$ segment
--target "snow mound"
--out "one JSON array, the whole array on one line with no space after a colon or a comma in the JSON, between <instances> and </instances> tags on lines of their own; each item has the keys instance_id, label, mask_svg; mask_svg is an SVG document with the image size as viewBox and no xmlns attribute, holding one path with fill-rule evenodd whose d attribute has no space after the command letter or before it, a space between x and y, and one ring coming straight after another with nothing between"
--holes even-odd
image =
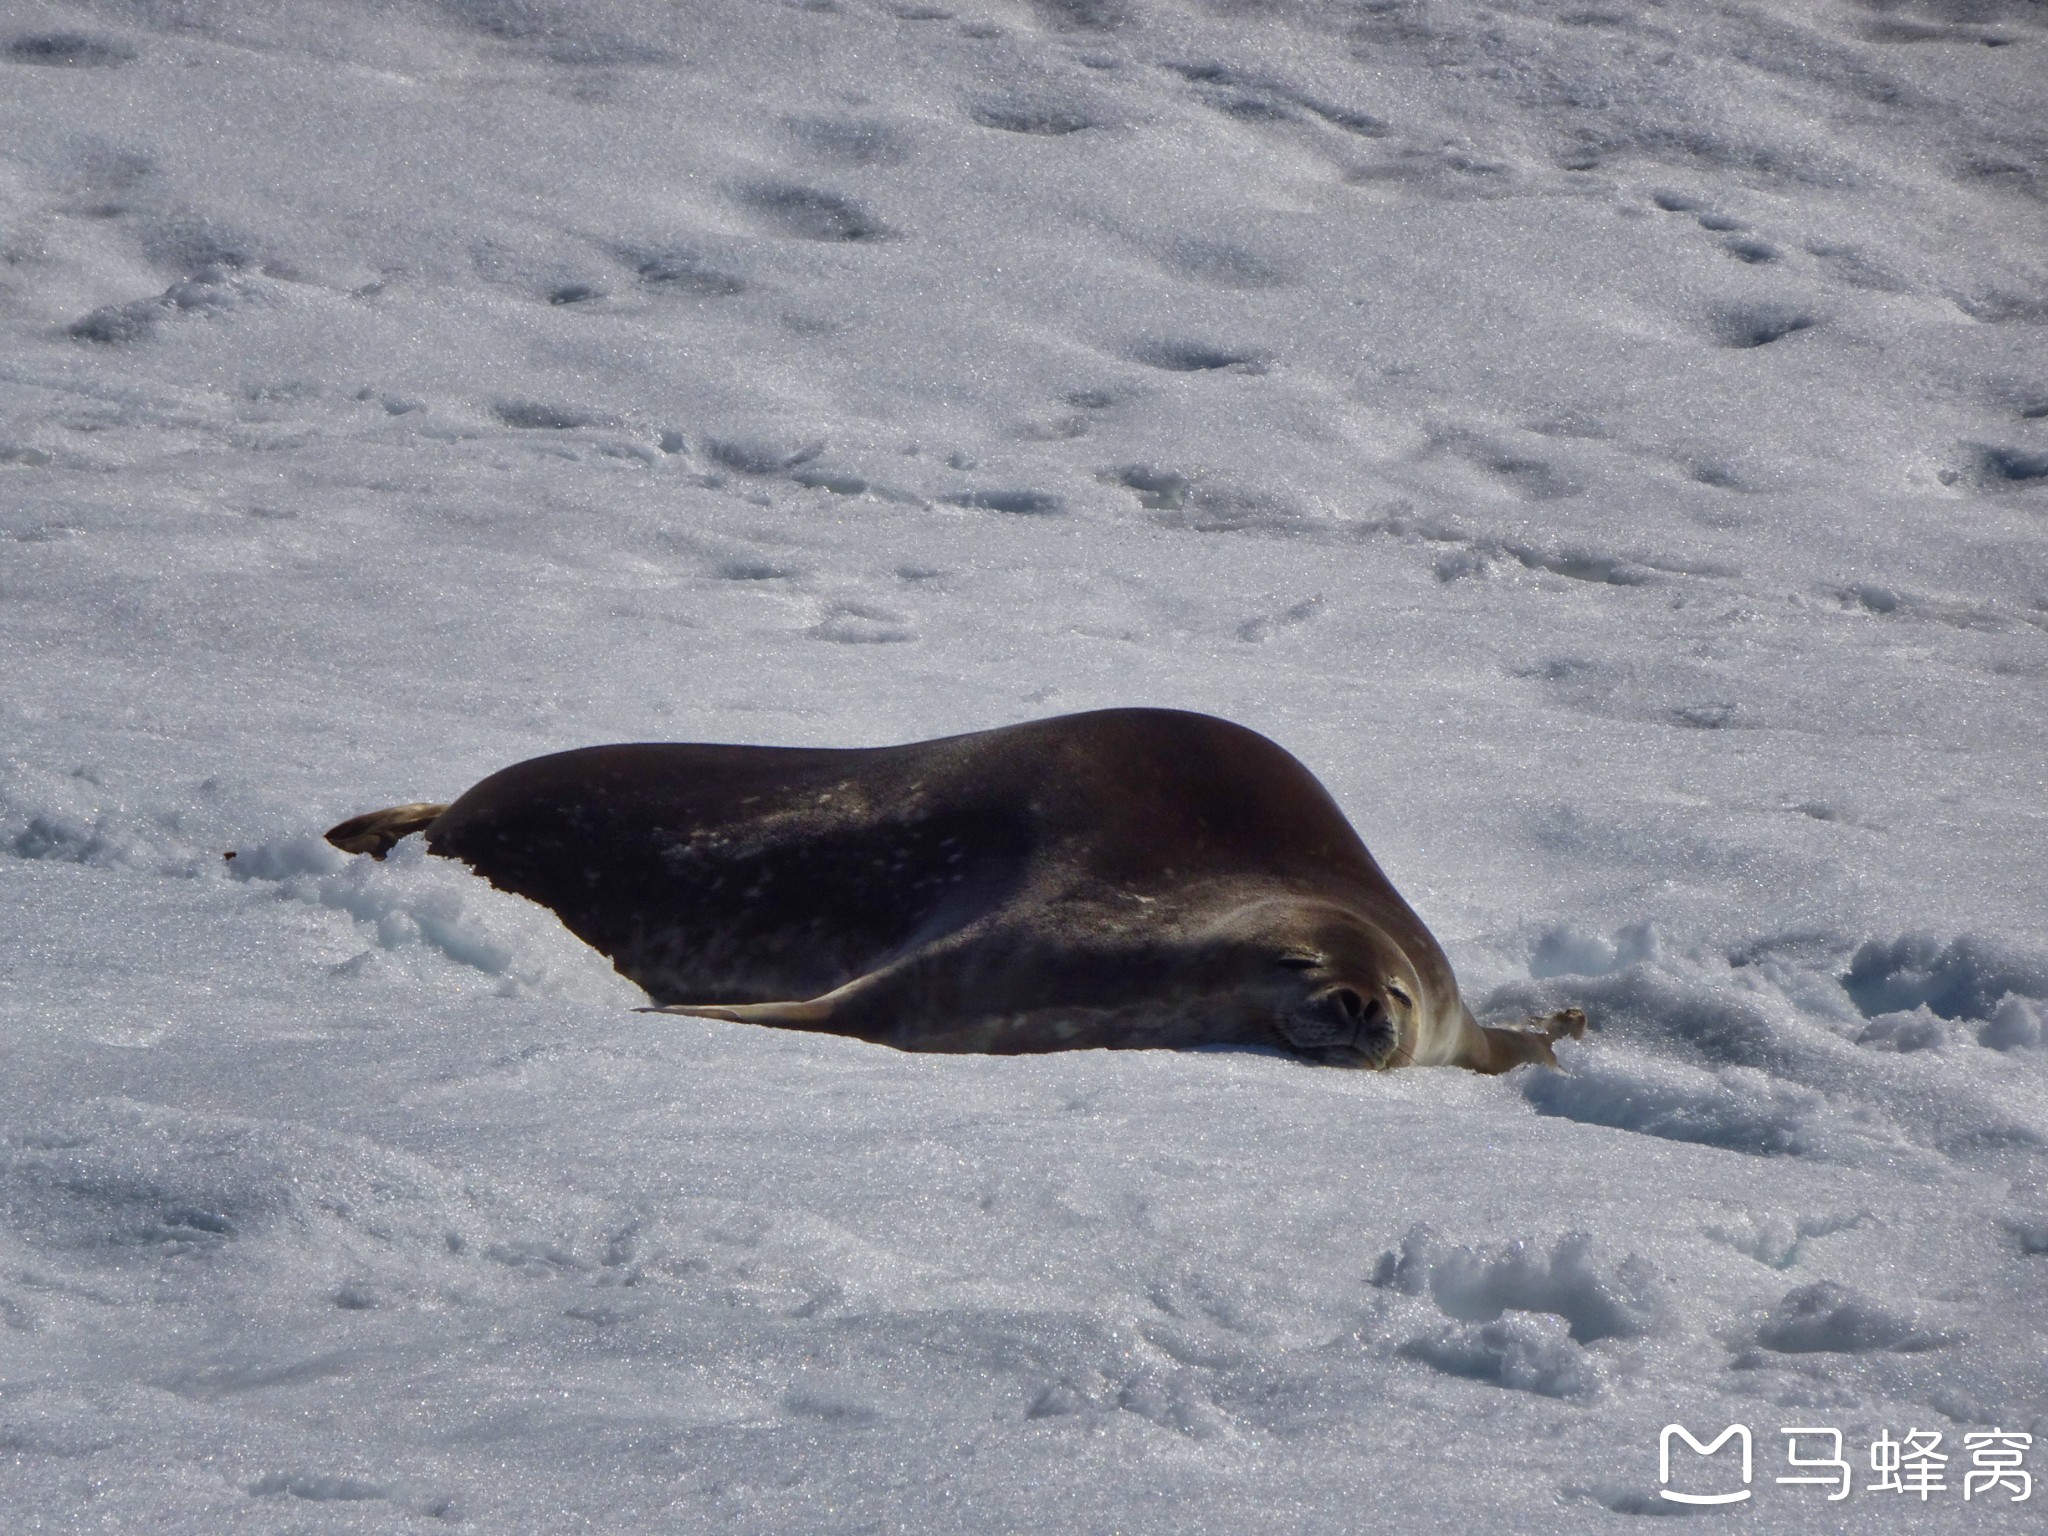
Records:
<instances>
[{"instance_id":1,"label":"snow mound","mask_svg":"<svg viewBox=\"0 0 2048 1536\"><path fill-rule=\"evenodd\" d=\"M1705 1228L1707 1235L1773 1269L1786 1270L1798 1263L1807 1250L1808 1241L1855 1229L1870 1219L1871 1213L1865 1211L1805 1216L1779 1211L1746 1212L1731 1221L1710 1224Z\"/></svg>"},{"instance_id":2,"label":"snow mound","mask_svg":"<svg viewBox=\"0 0 2048 1536\"><path fill-rule=\"evenodd\" d=\"M65 774L9 762L0 766L0 855L29 860L184 877L199 873L209 862L184 831L193 806L168 803L146 808L130 804L126 795L110 785L112 776L96 766L80 766ZM201 786L197 799L207 796L207 786Z\"/></svg>"},{"instance_id":3,"label":"snow mound","mask_svg":"<svg viewBox=\"0 0 2048 1536\"><path fill-rule=\"evenodd\" d=\"M1659 957L1659 937L1653 924L1646 922L1624 926L1609 938L1582 933L1567 924L1549 927L1539 938L1528 969L1532 978L1543 979L1564 976L1600 976Z\"/></svg>"},{"instance_id":4,"label":"snow mound","mask_svg":"<svg viewBox=\"0 0 2048 1536\"><path fill-rule=\"evenodd\" d=\"M1427 1363L1447 1373L1552 1397L1589 1397L1599 1392L1600 1376L1597 1362L1571 1335L1565 1320L1548 1314L1510 1311L1491 1323L1449 1326L1435 1335L1411 1340L1399 1347L1401 1355Z\"/></svg>"},{"instance_id":5,"label":"snow mound","mask_svg":"<svg viewBox=\"0 0 2048 1536\"><path fill-rule=\"evenodd\" d=\"M1405 1235L1400 1249L1381 1255L1372 1283L1413 1296L1427 1293L1444 1314L1459 1321L1492 1323L1510 1312L1549 1314L1561 1320L1571 1340L1581 1345L1611 1338L1633 1338L1656 1331L1669 1316L1669 1302L1663 1286L1647 1263L1633 1253L1609 1269L1594 1262L1592 1236L1578 1231L1561 1236L1546 1256L1522 1238L1503 1245L1478 1248L1446 1244L1427 1224L1418 1224ZM1502 1350L1510 1338L1522 1340L1520 1347L1535 1348L1525 1328L1514 1328L1496 1337Z\"/></svg>"},{"instance_id":6,"label":"snow mound","mask_svg":"<svg viewBox=\"0 0 2048 1536\"><path fill-rule=\"evenodd\" d=\"M574 938L551 912L519 897L496 891L458 864L430 856L416 839L400 843L385 861L341 854L316 834L300 832L273 838L241 852L228 867L233 876L270 889L276 897L345 914L372 947L334 969L341 976L361 974L383 957L450 963L484 974L507 996L534 994L576 1002L631 1007L646 1001L639 989L617 974L603 957Z\"/></svg>"},{"instance_id":7,"label":"snow mound","mask_svg":"<svg viewBox=\"0 0 2048 1536\"><path fill-rule=\"evenodd\" d=\"M1576 1053L1567 1072L1525 1075L1518 1086L1530 1105L1540 1113L1657 1137L1761 1155L1792 1155L1817 1151L1822 1143L1816 1124L1828 1114L1828 1101L1822 1093L1783 1082L1755 1068L1732 1066L1709 1070L1618 1050Z\"/></svg>"},{"instance_id":8,"label":"snow mound","mask_svg":"<svg viewBox=\"0 0 2048 1536\"><path fill-rule=\"evenodd\" d=\"M188 1265L290 1251L317 1263L331 1287L364 1264L389 1272L397 1255L446 1255L475 1241L479 1205L471 1192L425 1162L357 1137L249 1118L177 1110L123 1098L90 1100L0 1140L0 1205L7 1227L76 1260L119 1269L138 1264L190 1276Z\"/></svg>"},{"instance_id":9,"label":"snow mound","mask_svg":"<svg viewBox=\"0 0 2048 1536\"><path fill-rule=\"evenodd\" d=\"M1757 1329L1756 1340L1763 1348L1781 1353L1862 1352L1883 1351L1913 1354L1957 1343L1957 1335L1924 1326L1911 1311L1892 1308L1845 1285L1830 1281L1819 1281L1789 1290Z\"/></svg>"},{"instance_id":10,"label":"snow mound","mask_svg":"<svg viewBox=\"0 0 2048 1536\"><path fill-rule=\"evenodd\" d=\"M1974 1038L1989 1049L2008 1050L2042 1044L2044 1006L2048 1004L2048 957L1965 933L1944 945L1932 934L1919 931L1888 942L1872 940L1857 949L1841 982L1856 1007L1871 1022L1859 1038L1864 1042L1904 1051L1939 1047L1959 1031L1943 1029L1941 1020L1975 1025Z\"/></svg>"},{"instance_id":11,"label":"snow mound","mask_svg":"<svg viewBox=\"0 0 2048 1536\"><path fill-rule=\"evenodd\" d=\"M1822 970L1776 963L1725 968L1717 958L1667 955L1603 975L1573 975L1501 986L1485 998L1481 1014L1542 1013L1567 1004L1585 1007L1591 1024L1586 1044L1561 1049L1567 1073L1521 1073L1513 1084L1537 1112L1672 1140L1760 1155L1801 1155L1853 1162L1896 1157L1908 1143L1946 1155L1973 1149L2048 1146L2048 1099L2021 1063L2009 1071L1956 1073L1943 1067L1951 1047L2023 1046L2038 1038L2039 1006L2003 987L2031 984L2032 971L2007 952L1963 945L1979 997L1996 996L1976 1030L1926 1009L1866 1018L1844 1003L1842 991ZM1981 962L1987 952L2006 956L1995 969ZM1926 957L1930 946L1916 944L1906 953Z\"/></svg>"}]
</instances>

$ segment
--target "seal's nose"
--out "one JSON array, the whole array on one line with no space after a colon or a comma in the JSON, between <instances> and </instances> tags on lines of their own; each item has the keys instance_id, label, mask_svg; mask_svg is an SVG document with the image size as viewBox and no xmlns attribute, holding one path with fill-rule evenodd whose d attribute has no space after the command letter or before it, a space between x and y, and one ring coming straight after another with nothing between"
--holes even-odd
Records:
<instances>
[{"instance_id":1,"label":"seal's nose","mask_svg":"<svg viewBox=\"0 0 2048 1536\"><path fill-rule=\"evenodd\" d=\"M1385 1054L1395 1042L1395 1031L1384 1003L1377 997L1367 997L1352 988L1340 987L1333 990L1332 999L1350 1026L1349 1044L1363 1055L1375 1058Z\"/></svg>"}]
</instances>

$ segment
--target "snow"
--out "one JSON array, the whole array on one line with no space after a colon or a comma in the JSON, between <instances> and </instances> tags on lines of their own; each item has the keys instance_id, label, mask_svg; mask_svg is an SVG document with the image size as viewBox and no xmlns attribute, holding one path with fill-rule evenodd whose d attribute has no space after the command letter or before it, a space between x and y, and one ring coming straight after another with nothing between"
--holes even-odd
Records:
<instances>
[{"instance_id":1,"label":"snow","mask_svg":"<svg viewBox=\"0 0 2048 1536\"><path fill-rule=\"evenodd\" d=\"M2024 0L1787 0L1786 4L769 0L13 0L0 26L0 1303L0 1529L1099 1530L1609 1529L1657 1513L1659 1430L1752 1429L1760 1527L1978 1530L2030 1519L2004 1489L1962 1498L1966 1433L2048 1433L2048 866L2042 742L2048 735L2048 28ZM1329 785L1491 1018L1579 1003L1594 1023L1561 1072L1347 1074L1242 1051L949 1059L632 1010L642 997L550 917L407 845L379 865L319 841L344 815L458 791L520 757L610 739L879 744L1130 702L1205 709L1273 735ZM1869 1442L1940 1430L1949 1486L1928 1498L1866 1491ZM1782 1485L1787 1424L1840 1428L1857 1491Z\"/></svg>"}]
</instances>

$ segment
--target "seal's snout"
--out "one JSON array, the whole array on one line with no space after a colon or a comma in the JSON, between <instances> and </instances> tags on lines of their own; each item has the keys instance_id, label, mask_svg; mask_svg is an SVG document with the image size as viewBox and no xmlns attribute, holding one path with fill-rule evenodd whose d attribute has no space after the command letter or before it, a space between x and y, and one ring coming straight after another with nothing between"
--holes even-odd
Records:
<instances>
[{"instance_id":1,"label":"seal's snout","mask_svg":"<svg viewBox=\"0 0 2048 1536\"><path fill-rule=\"evenodd\" d=\"M1317 991L1292 1010L1282 1027L1289 1042L1296 1049L1320 1054L1335 1053L1333 1060L1359 1060L1375 1068L1389 1064L1399 1049L1399 1031L1385 1001L1374 993L1340 983Z\"/></svg>"},{"instance_id":2,"label":"seal's snout","mask_svg":"<svg viewBox=\"0 0 2048 1536\"><path fill-rule=\"evenodd\" d=\"M1382 1067L1391 1063L1399 1044L1399 1030L1385 1003L1377 996L1367 996L1347 987L1333 988L1332 1003L1351 1026L1347 1044L1372 1066Z\"/></svg>"}]
</instances>

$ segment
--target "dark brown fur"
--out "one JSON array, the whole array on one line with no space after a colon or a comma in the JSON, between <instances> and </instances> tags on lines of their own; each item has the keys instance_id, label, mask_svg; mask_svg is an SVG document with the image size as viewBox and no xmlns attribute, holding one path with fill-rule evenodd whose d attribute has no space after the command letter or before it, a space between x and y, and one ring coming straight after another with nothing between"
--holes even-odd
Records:
<instances>
[{"instance_id":1,"label":"dark brown fur","mask_svg":"<svg viewBox=\"0 0 2048 1536\"><path fill-rule=\"evenodd\" d=\"M1298 761L1264 737L1220 719L1175 711L1119 708L900 746L848 750L650 743L586 748L521 762L488 777L446 807L421 803L355 818L328 833L337 846L380 856L400 837L424 828L429 852L462 860L496 885L545 905L670 1011L846 1033L908 1049L1011 1052L1099 1046L1257 1044L1361 1066L1450 1061L1486 1072L1551 1057L1549 1040L1583 1029L1583 1015L1557 1015L1535 1031L1480 1028L1469 1016L1441 948L1391 885L1327 793Z\"/></svg>"}]
</instances>

